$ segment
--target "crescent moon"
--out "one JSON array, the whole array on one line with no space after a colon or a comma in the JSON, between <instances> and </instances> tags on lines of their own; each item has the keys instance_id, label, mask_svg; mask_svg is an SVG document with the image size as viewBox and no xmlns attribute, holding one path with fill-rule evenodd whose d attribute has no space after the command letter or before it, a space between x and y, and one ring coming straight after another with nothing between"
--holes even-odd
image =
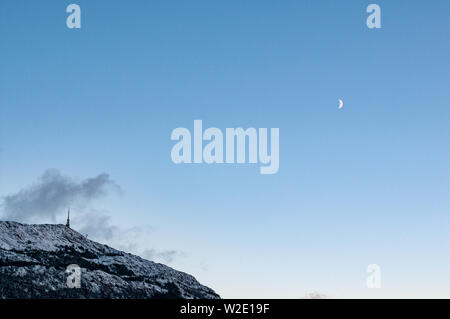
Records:
<instances>
[{"instance_id":1,"label":"crescent moon","mask_svg":"<svg viewBox=\"0 0 450 319\"><path fill-rule=\"evenodd\" d=\"M344 104L342 100L340 98L339 101L339 105L338 109L342 109Z\"/></svg>"}]
</instances>

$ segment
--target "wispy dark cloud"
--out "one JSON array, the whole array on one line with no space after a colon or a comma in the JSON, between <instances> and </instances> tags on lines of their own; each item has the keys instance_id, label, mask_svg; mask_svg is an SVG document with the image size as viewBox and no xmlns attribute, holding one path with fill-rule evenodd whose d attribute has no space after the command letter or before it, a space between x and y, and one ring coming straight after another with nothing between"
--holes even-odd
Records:
<instances>
[{"instance_id":1,"label":"wispy dark cloud","mask_svg":"<svg viewBox=\"0 0 450 319\"><path fill-rule=\"evenodd\" d=\"M142 226L127 228L119 227L112 225L110 217L104 214L97 212L91 212L78 216L74 220L74 224L79 232L87 236L91 239L107 244L117 249L138 255L145 259L170 264L177 258L185 256L185 253L179 250L161 250L147 247L148 243L151 242L152 228L147 226Z\"/></svg>"},{"instance_id":2,"label":"wispy dark cloud","mask_svg":"<svg viewBox=\"0 0 450 319\"><path fill-rule=\"evenodd\" d=\"M49 169L32 185L25 187L14 194L4 196L2 204L3 211L1 217L2 219L28 223L33 222L65 222L65 216L68 206L80 208L71 210L71 227L85 235L90 239L107 244L114 248L139 255L147 259L169 263L179 256L185 255L179 250L159 250L147 247L150 241L151 228L143 225L137 227L125 228L114 225L109 214L94 209L89 205L91 201L104 197L112 190L122 193L120 188L106 173L93 177L79 180L63 175L57 169Z\"/></svg>"},{"instance_id":3,"label":"wispy dark cloud","mask_svg":"<svg viewBox=\"0 0 450 319\"><path fill-rule=\"evenodd\" d=\"M146 259L160 261L167 263L171 263L177 257L184 255L184 253L180 251L174 250L166 250L158 251L154 249L146 249L139 255L142 257Z\"/></svg>"},{"instance_id":4,"label":"wispy dark cloud","mask_svg":"<svg viewBox=\"0 0 450 319\"><path fill-rule=\"evenodd\" d=\"M91 212L89 213L83 214L73 217L73 223L79 232L85 235L87 235L91 238L100 241L108 241L113 239L117 237L119 232L120 232L120 228L116 226L111 224L111 218L107 215L95 212Z\"/></svg>"},{"instance_id":5,"label":"wispy dark cloud","mask_svg":"<svg viewBox=\"0 0 450 319\"><path fill-rule=\"evenodd\" d=\"M3 197L3 218L16 221L24 222L48 220L55 221L58 214L65 213L66 208L72 205L86 205L91 201L103 197L113 188L120 191L119 186L111 180L108 174L101 174L95 177L89 178L79 181L63 175L57 170L53 169L49 169L33 184L21 190L14 194Z\"/></svg>"}]
</instances>

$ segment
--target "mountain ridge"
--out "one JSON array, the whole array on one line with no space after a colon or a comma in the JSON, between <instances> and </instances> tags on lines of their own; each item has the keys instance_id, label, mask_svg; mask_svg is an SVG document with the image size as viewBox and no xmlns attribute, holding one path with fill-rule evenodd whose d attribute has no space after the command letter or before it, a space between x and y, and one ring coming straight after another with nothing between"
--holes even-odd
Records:
<instances>
[{"instance_id":1,"label":"mountain ridge","mask_svg":"<svg viewBox=\"0 0 450 319\"><path fill-rule=\"evenodd\" d=\"M161 298L202 299L210 299L221 298L212 289L202 285L191 275L173 269L165 265L151 261L142 258L110 247L91 240L67 226L59 224L35 224L29 225L11 221L0 221L0 298L77 298L100 299L109 298L132 299ZM68 288L67 283L67 278L70 274L66 272L68 265L76 265L80 267L81 275L81 288Z\"/></svg>"}]
</instances>

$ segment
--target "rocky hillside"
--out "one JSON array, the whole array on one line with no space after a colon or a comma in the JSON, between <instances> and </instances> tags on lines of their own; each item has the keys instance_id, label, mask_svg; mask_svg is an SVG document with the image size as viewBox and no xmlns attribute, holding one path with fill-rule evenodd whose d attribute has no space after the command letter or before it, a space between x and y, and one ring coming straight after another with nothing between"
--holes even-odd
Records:
<instances>
[{"instance_id":1,"label":"rocky hillside","mask_svg":"<svg viewBox=\"0 0 450 319\"><path fill-rule=\"evenodd\" d=\"M213 290L200 284L193 276L173 269L165 265L146 260L134 255L129 254L89 240L79 233L63 225L27 225L14 222L0 222L0 298L195 298L220 298ZM73 264L78 265L81 272L80 279L80 288L68 288L67 282L68 276L74 276L66 271L68 266Z\"/></svg>"}]
</instances>

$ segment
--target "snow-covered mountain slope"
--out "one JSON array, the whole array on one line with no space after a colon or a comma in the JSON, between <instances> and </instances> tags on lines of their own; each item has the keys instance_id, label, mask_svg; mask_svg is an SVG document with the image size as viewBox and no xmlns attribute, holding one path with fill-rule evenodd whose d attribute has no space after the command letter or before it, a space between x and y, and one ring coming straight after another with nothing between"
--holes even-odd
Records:
<instances>
[{"instance_id":1,"label":"snow-covered mountain slope","mask_svg":"<svg viewBox=\"0 0 450 319\"><path fill-rule=\"evenodd\" d=\"M165 265L146 260L134 255L119 251L88 239L79 233L63 225L27 225L14 222L0 222L0 298L196 298L220 298L213 290L200 284L193 276L173 269ZM67 279L70 274L65 271L70 264L77 264L81 269L81 288L67 288Z\"/></svg>"}]
</instances>

